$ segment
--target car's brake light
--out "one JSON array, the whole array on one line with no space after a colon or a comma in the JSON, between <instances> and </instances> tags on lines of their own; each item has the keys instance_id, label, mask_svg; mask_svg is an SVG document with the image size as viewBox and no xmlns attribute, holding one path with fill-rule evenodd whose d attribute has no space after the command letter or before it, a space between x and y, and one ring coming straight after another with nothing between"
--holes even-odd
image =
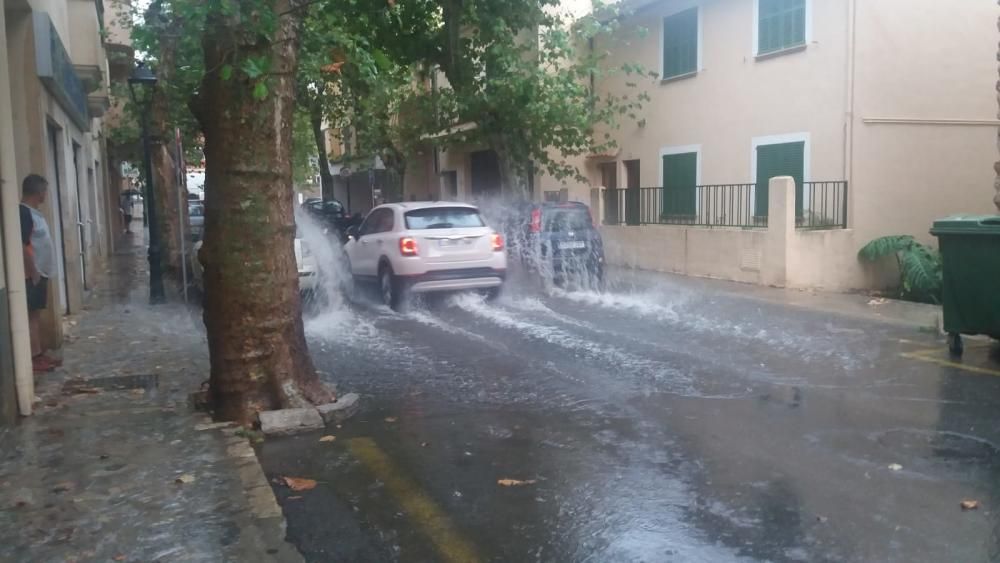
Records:
<instances>
[{"instance_id":1,"label":"car's brake light","mask_svg":"<svg viewBox=\"0 0 1000 563\"><path fill-rule=\"evenodd\" d=\"M418 253L418 248L416 239L409 237L402 237L399 242L400 251L403 256L416 256Z\"/></svg>"},{"instance_id":2,"label":"car's brake light","mask_svg":"<svg viewBox=\"0 0 1000 563\"><path fill-rule=\"evenodd\" d=\"M493 233L491 238L492 242L492 247L493 251L498 252L504 250L504 243L502 235L497 233Z\"/></svg>"},{"instance_id":3,"label":"car's brake light","mask_svg":"<svg viewBox=\"0 0 1000 563\"><path fill-rule=\"evenodd\" d=\"M541 209L537 208L532 210L531 214L530 229L531 232L536 233L541 232Z\"/></svg>"}]
</instances>

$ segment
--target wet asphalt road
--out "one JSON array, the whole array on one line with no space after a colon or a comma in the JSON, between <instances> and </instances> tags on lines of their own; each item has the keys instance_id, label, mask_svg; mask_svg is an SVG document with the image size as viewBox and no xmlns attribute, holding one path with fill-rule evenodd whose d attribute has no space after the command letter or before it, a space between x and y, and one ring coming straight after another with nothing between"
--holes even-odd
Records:
<instances>
[{"instance_id":1,"label":"wet asphalt road","mask_svg":"<svg viewBox=\"0 0 1000 563\"><path fill-rule=\"evenodd\" d=\"M697 280L631 275L622 275L607 292L558 291L545 295L532 283L519 279L497 304L470 295L457 296L397 314L364 299L312 313L306 324L315 363L339 389L363 394L363 411L340 428L331 428L335 442L319 442L320 433L264 442L259 452L268 476L308 477L320 482L314 490L298 493L275 487L287 518L289 538L310 561L901 561L1000 561L1000 363L997 351L971 345L966 361L981 367L976 372L900 355L912 352L939 359L943 344L933 334L746 299ZM979 500L980 510L962 512L962 499ZM497 484L502 478L528 482L508 487Z\"/></svg>"}]
</instances>

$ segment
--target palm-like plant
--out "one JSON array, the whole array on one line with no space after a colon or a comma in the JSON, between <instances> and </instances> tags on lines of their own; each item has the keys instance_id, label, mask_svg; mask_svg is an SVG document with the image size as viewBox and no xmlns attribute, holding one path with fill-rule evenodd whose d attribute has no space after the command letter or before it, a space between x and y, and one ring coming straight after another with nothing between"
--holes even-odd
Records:
<instances>
[{"instance_id":1,"label":"palm-like plant","mask_svg":"<svg viewBox=\"0 0 1000 563\"><path fill-rule=\"evenodd\" d=\"M858 254L860 259L873 262L888 256L895 256L900 272L900 298L923 302L939 303L942 285L942 263L940 253L935 249L920 243L908 235L896 235L877 238L861 248Z\"/></svg>"}]
</instances>

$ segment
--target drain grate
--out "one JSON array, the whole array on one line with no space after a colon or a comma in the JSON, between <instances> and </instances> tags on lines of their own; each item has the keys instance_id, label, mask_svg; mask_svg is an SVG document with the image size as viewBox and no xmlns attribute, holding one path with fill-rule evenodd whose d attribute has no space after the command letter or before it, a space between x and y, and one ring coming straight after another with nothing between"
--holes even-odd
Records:
<instances>
[{"instance_id":1,"label":"drain grate","mask_svg":"<svg viewBox=\"0 0 1000 563\"><path fill-rule=\"evenodd\" d=\"M96 389L108 391L141 389L146 390L154 389L158 387L158 374L136 374L132 375L113 376L93 378L84 380L79 379L75 380L67 381L64 386L64 390L71 392L81 389Z\"/></svg>"}]
</instances>

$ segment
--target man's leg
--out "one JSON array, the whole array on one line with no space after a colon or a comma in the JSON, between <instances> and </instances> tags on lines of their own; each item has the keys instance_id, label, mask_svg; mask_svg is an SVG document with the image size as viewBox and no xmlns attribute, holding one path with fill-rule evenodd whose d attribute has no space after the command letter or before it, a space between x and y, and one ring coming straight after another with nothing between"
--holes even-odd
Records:
<instances>
[{"instance_id":1,"label":"man's leg","mask_svg":"<svg viewBox=\"0 0 1000 563\"><path fill-rule=\"evenodd\" d=\"M41 335L41 327L40 310L31 310L28 315L29 319L29 333L32 357L36 358L42 354Z\"/></svg>"}]
</instances>

